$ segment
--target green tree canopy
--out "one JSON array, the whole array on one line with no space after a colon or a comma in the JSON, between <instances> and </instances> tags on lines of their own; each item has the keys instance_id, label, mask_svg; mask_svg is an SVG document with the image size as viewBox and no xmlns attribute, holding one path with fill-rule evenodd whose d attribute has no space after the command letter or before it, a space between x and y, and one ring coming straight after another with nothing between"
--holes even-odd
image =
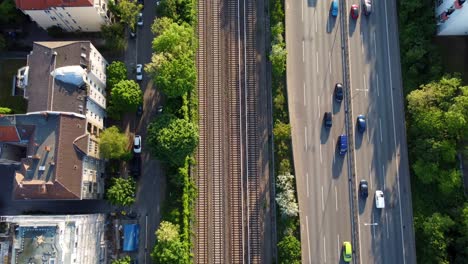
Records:
<instances>
[{"instance_id":1,"label":"green tree canopy","mask_svg":"<svg viewBox=\"0 0 468 264\"><path fill-rule=\"evenodd\" d=\"M155 20L151 27L151 30L154 35L158 36L162 34L166 29L170 27L170 25L174 23L174 22L171 18L167 17L162 17L160 18ZM154 43L154 40L153 41Z\"/></svg>"},{"instance_id":2,"label":"green tree canopy","mask_svg":"<svg viewBox=\"0 0 468 264\"><path fill-rule=\"evenodd\" d=\"M128 143L129 145L129 140L125 133L120 133L119 128L113 126L106 129L101 133L100 137L100 141L99 145L101 156L106 159L119 159L124 158L130 155L130 153L127 149Z\"/></svg>"},{"instance_id":3,"label":"green tree canopy","mask_svg":"<svg viewBox=\"0 0 468 264\"><path fill-rule=\"evenodd\" d=\"M112 112L119 115L126 112L136 112L137 108L142 102L142 92L140 88L139 84L132 80L123 80L114 85L111 91L110 102L111 106L108 112Z\"/></svg>"},{"instance_id":4,"label":"green tree canopy","mask_svg":"<svg viewBox=\"0 0 468 264\"><path fill-rule=\"evenodd\" d=\"M160 34L153 40L152 44L153 50L157 53L167 53L172 55L178 57L183 54L190 57L194 55L195 49L195 42L196 44L194 33L192 27L185 23L180 25L176 23L172 23L168 24L169 20L165 19L155 21L152 29Z\"/></svg>"},{"instance_id":5,"label":"green tree canopy","mask_svg":"<svg viewBox=\"0 0 468 264\"><path fill-rule=\"evenodd\" d=\"M124 25L121 23L112 23L114 24L106 25L102 25L101 28L101 34L105 40L105 44L108 49L114 51L121 51L126 49L127 45L126 41L124 37L125 31Z\"/></svg>"},{"instance_id":6,"label":"green tree canopy","mask_svg":"<svg viewBox=\"0 0 468 264\"><path fill-rule=\"evenodd\" d=\"M112 63L108 65L106 71L107 79L107 89L110 90L118 83L123 80L127 80L127 69L124 63L120 61L113 61Z\"/></svg>"},{"instance_id":7,"label":"green tree canopy","mask_svg":"<svg viewBox=\"0 0 468 264\"><path fill-rule=\"evenodd\" d=\"M166 95L171 98L178 97L194 89L196 84L196 70L194 58L186 54L176 57L169 54L165 55L161 54L154 54L152 58L152 62L145 66L145 71L152 76L160 90Z\"/></svg>"},{"instance_id":8,"label":"green tree canopy","mask_svg":"<svg viewBox=\"0 0 468 264\"><path fill-rule=\"evenodd\" d=\"M180 240L178 226L166 221L162 221L159 228L156 232L157 241L151 255L152 258L155 263L168 264L183 264L188 263L189 257L187 252L183 244Z\"/></svg>"},{"instance_id":9,"label":"green tree canopy","mask_svg":"<svg viewBox=\"0 0 468 264\"><path fill-rule=\"evenodd\" d=\"M119 0L117 5L118 15L123 23L127 24L132 30L136 30L135 29L138 13L142 10L143 6L142 5L137 3L137 1L127 0Z\"/></svg>"},{"instance_id":10,"label":"green tree canopy","mask_svg":"<svg viewBox=\"0 0 468 264\"><path fill-rule=\"evenodd\" d=\"M15 2L14 0L4 0L0 2L0 24L10 24L8 23L20 24L23 19L23 17L20 11L16 9Z\"/></svg>"},{"instance_id":11,"label":"green tree canopy","mask_svg":"<svg viewBox=\"0 0 468 264\"><path fill-rule=\"evenodd\" d=\"M300 264L301 262L301 248L300 243L296 237L292 235L287 235L283 237L283 238L278 244L278 253L279 263L282 264Z\"/></svg>"},{"instance_id":12,"label":"green tree canopy","mask_svg":"<svg viewBox=\"0 0 468 264\"><path fill-rule=\"evenodd\" d=\"M447 256L447 246L452 240L448 234L450 230L455 224L453 220L448 216L435 213L431 217L425 217L419 216L415 217L415 226L419 229L417 233L422 237L417 240L423 242L416 244L418 252L418 261L422 263L434 264L445 263L449 263Z\"/></svg>"},{"instance_id":13,"label":"green tree canopy","mask_svg":"<svg viewBox=\"0 0 468 264\"><path fill-rule=\"evenodd\" d=\"M185 22L193 25L196 17L195 9L196 11L195 1L191 0L161 0L160 4L157 9L157 13L162 17L167 17L172 19L180 23Z\"/></svg>"},{"instance_id":14,"label":"green tree canopy","mask_svg":"<svg viewBox=\"0 0 468 264\"><path fill-rule=\"evenodd\" d=\"M106 197L109 202L114 205L120 205L125 206L133 204L135 202L136 186L135 181L131 178L126 179L122 178L112 178L110 187L108 188L106 193Z\"/></svg>"},{"instance_id":15,"label":"green tree canopy","mask_svg":"<svg viewBox=\"0 0 468 264\"><path fill-rule=\"evenodd\" d=\"M168 115L164 115L157 119L149 125L147 138L149 143L152 155L162 160L170 163L170 164L178 166L184 164L185 158L193 152L197 145L198 139L198 133L195 125L192 123L183 119L178 119Z\"/></svg>"},{"instance_id":16,"label":"green tree canopy","mask_svg":"<svg viewBox=\"0 0 468 264\"><path fill-rule=\"evenodd\" d=\"M130 256L124 256L124 257L112 261L112 264L131 264L131 260Z\"/></svg>"},{"instance_id":17,"label":"green tree canopy","mask_svg":"<svg viewBox=\"0 0 468 264\"><path fill-rule=\"evenodd\" d=\"M286 69L286 65L287 51L286 51L284 43L279 43L277 44L272 45L272 49L269 58L272 64L273 74L278 75L283 75Z\"/></svg>"}]
</instances>

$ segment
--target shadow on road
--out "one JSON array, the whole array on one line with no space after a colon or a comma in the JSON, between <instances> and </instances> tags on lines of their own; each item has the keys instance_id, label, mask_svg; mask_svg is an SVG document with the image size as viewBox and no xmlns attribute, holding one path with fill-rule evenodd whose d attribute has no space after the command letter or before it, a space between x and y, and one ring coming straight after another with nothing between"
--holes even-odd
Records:
<instances>
[{"instance_id":1,"label":"shadow on road","mask_svg":"<svg viewBox=\"0 0 468 264\"><path fill-rule=\"evenodd\" d=\"M337 137L335 148L334 157L334 161L332 164L332 177L335 179L337 179L340 175L343 168L343 165L345 161L346 157L346 155L344 156L340 156L339 153L339 143L338 145L339 140Z\"/></svg>"},{"instance_id":2,"label":"shadow on road","mask_svg":"<svg viewBox=\"0 0 468 264\"><path fill-rule=\"evenodd\" d=\"M307 3L308 7L316 7L317 3L318 0L307 0Z\"/></svg>"},{"instance_id":3,"label":"shadow on road","mask_svg":"<svg viewBox=\"0 0 468 264\"><path fill-rule=\"evenodd\" d=\"M335 27L337 18L330 15L329 14L326 26L326 31L327 33L331 33L332 32L334 27Z\"/></svg>"}]
</instances>

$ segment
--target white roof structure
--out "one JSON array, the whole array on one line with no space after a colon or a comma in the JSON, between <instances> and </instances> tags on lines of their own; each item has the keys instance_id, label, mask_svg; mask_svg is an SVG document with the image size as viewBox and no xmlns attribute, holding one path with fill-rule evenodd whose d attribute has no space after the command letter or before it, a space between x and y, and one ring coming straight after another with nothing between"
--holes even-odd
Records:
<instances>
[{"instance_id":1,"label":"white roof structure","mask_svg":"<svg viewBox=\"0 0 468 264\"><path fill-rule=\"evenodd\" d=\"M58 68L51 72L51 75L55 77L55 79L63 82L66 83L74 85L78 87L82 86L85 83L83 78L86 74L86 71L80 66L76 65L74 66L66 66Z\"/></svg>"}]
</instances>

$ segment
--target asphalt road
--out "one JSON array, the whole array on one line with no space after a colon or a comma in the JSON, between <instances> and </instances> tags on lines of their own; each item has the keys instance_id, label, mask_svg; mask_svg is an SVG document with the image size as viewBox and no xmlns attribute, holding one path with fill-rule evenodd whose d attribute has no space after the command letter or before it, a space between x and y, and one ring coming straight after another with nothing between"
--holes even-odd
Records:
<instances>
[{"instance_id":1,"label":"asphalt road","mask_svg":"<svg viewBox=\"0 0 468 264\"><path fill-rule=\"evenodd\" d=\"M286 37L288 53L288 91L301 221L302 263L333 263L342 262L341 245L343 241L353 242L351 210L352 202L357 203L358 223L353 224L359 230L360 257L361 263L416 263L407 155L397 29L396 4L383 1L374 1L374 13L367 18L361 13L357 22L349 18L350 2L335 20L329 16L330 1L304 0L300 1L286 1ZM340 16L346 13L349 50L351 113L350 119L353 123L354 151L354 167L349 167L347 157L341 158L335 152L337 136L346 133L344 104L340 105L332 101L333 87L336 82L343 82L343 64L341 31ZM354 183L356 190L359 179L366 179L370 186L368 201L358 200L356 194L350 198L350 189ZM363 135L354 130L358 114L365 114L368 120L368 129ZM386 208L382 210L375 209L374 192L378 189L385 190ZM325 111L333 112L333 126L329 132L323 128L322 119ZM356 176L356 181L349 181L353 172Z\"/></svg>"}]
</instances>

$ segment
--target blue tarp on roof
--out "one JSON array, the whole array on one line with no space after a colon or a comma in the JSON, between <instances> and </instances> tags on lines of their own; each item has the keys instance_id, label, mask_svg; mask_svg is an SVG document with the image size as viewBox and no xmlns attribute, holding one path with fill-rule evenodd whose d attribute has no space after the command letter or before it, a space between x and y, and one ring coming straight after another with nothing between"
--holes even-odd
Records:
<instances>
[{"instance_id":1,"label":"blue tarp on roof","mask_svg":"<svg viewBox=\"0 0 468 264\"><path fill-rule=\"evenodd\" d=\"M123 251L134 251L138 249L139 241L139 225L137 224L125 224L124 227L124 234Z\"/></svg>"}]
</instances>

